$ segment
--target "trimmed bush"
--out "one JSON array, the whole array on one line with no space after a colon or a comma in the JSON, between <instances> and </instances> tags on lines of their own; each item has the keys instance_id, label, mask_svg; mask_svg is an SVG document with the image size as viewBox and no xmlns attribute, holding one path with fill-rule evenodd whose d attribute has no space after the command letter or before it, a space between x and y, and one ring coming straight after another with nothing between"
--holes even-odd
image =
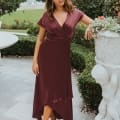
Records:
<instances>
[{"instance_id":1,"label":"trimmed bush","mask_svg":"<svg viewBox=\"0 0 120 120\"><path fill-rule=\"evenodd\" d=\"M76 70L77 68L77 70L82 72L85 67L85 62L84 57L80 54L75 53L77 52L72 51L71 54L71 64L73 68L73 65Z\"/></svg>"},{"instance_id":2,"label":"trimmed bush","mask_svg":"<svg viewBox=\"0 0 120 120\"><path fill-rule=\"evenodd\" d=\"M12 29L12 27L13 26L9 25L2 23L1 28L4 29Z\"/></svg>"},{"instance_id":3,"label":"trimmed bush","mask_svg":"<svg viewBox=\"0 0 120 120\"><path fill-rule=\"evenodd\" d=\"M80 72L82 72L84 70L85 66L86 62L85 64L85 59L84 55L88 52L86 48L80 45L73 43L71 45L71 61L72 67L76 69ZM86 53L83 52L86 51Z\"/></svg>"},{"instance_id":4,"label":"trimmed bush","mask_svg":"<svg viewBox=\"0 0 120 120\"><path fill-rule=\"evenodd\" d=\"M90 48L90 50L94 51L94 41L92 40L85 40L84 36L86 27L85 25L81 24L82 25L78 25L75 30L74 35L72 42L75 42L73 43L79 44L87 48Z\"/></svg>"},{"instance_id":5,"label":"trimmed bush","mask_svg":"<svg viewBox=\"0 0 120 120\"><path fill-rule=\"evenodd\" d=\"M86 67L83 71L78 78L79 87L79 91L80 91L84 100L85 105L92 110L94 110L98 111L98 107L102 98L102 91L101 86L97 83L96 82L92 77L91 75L91 71L95 63L94 58L94 53L90 52L86 57L85 62L86 60Z\"/></svg>"},{"instance_id":6,"label":"trimmed bush","mask_svg":"<svg viewBox=\"0 0 120 120\"><path fill-rule=\"evenodd\" d=\"M35 36L38 34L39 30L39 26L33 26L29 27L29 28L27 32L29 34Z\"/></svg>"},{"instance_id":7,"label":"trimmed bush","mask_svg":"<svg viewBox=\"0 0 120 120\"><path fill-rule=\"evenodd\" d=\"M103 11L104 3L105 0L74 0L74 4L81 10L85 12L86 14L92 18L96 18L95 17L103 15Z\"/></svg>"},{"instance_id":8,"label":"trimmed bush","mask_svg":"<svg viewBox=\"0 0 120 120\"><path fill-rule=\"evenodd\" d=\"M4 29L27 29L31 27L32 25L33 27L33 23L29 21L23 20L25 21L14 20L14 23L10 25L8 25L4 23L2 24L1 28Z\"/></svg>"},{"instance_id":9,"label":"trimmed bush","mask_svg":"<svg viewBox=\"0 0 120 120\"><path fill-rule=\"evenodd\" d=\"M94 56L95 56L94 52L90 51L90 49L84 47L78 44L72 43L71 51L73 55L75 53L76 56L82 56L82 59L84 59L84 63L83 61L77 65L81 67L83 63L84 66L81 73L78 77L78 83L79 91L81 94L83 98L84 102L85 105L92 110L94 110L98 111L98 107L100 102L102 98L102 93L101 86L97 83L95 81L92 77L91 75L91 71L94 65L95 65ZM71 59L74 61L71 61L75 64L72 64L74 68L75 68L79 71L78 67L74 66L77 64L75 63L74 62L76 62L76 59ZM77 59L81 59L81 57L77 58Z\"/></svg>"}]
</instances>

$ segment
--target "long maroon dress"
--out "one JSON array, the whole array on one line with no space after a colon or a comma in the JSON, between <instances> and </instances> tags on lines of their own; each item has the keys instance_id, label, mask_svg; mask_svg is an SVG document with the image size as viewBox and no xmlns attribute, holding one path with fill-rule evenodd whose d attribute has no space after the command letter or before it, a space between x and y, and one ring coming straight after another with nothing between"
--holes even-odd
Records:
<instances>
[{"instance_id":1,"label":"long maroon dress","mask_svg":"<svg viewBox=\"0 0 120 120\"><path fill-rule=\"evenodd\" d=\"M42 120L41 116L43 115L43 111L44 105L48 105L51 106L54 111L56 118L60 119L69 120L73 120L73 112L72 101L73 95L71 77L71 70L70 51L70 47L71 41L74 31L76 24L80 21L84 14L80 9L75 8L71 14L67 14L67 17L62 27L61 25L60 25L55 17L51 20L49 17L48 12L46 11L38 22L39 25L44 27L46 29L47 33L47 34L41 46L40 47L38 57L38 63L40 71L39 75L37 76L36 77L34 95L33 109L33 113L32 117L39 119L37 120Z\"/></svg>"}]
</instances>

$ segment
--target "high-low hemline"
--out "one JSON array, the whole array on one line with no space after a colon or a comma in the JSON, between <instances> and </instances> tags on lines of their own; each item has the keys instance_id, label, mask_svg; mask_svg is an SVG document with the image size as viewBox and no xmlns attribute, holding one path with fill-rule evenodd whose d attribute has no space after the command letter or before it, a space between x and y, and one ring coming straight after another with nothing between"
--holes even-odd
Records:
<instances>
[{"instance_id":1,"label":"high-low hemline","mask_svg":"<svg viewBox=\"0 0 120 120\"><path fill-rule=\"evenodd\" d=\"M69 109L70 110L72 110L72 98L68 97L65 98L67 99L62 99L55 102L44 103L43 105L39 106L39 112L38 113L34 113L33 112L32 117L37 119L38 120L42 120L43 113L44 107L45 105L49 105L53 110L54 114L56 118L56 119L69 120L73 120L73 114L69 114L66 116L66 112L69 113ZM72 111L70 111L70 113L72 113ZM64 106L64 111L63 109Z\"/></svg>"}]
</instances>

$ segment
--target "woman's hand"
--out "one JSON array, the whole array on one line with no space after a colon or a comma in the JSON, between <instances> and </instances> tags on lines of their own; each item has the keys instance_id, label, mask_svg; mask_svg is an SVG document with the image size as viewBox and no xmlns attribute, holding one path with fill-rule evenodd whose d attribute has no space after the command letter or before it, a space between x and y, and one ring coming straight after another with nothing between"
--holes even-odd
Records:
<instances>
[{"instance_id":1,"label":"woman's hand","mask_svg":"<svg viewBox=\"0 0 120 120\"><path fill-rule=\"evenodd\" d=\"M89 40L93 38L93 35L92 30L90 26L90 25L94 20L89 17L85 14L84 15L81 20L81 22L82 22L88 26L85 32L84 38L87 40Z\"/></svg>"},{"instance_id":2,"label":"woman's hand","mask_svg":"<svg viewBox=\"0 0 120 120\"><path fill-rule=\"evenodd\" d=\"M35 61L34 60L32 66L32 70L36 76L37 75L39 74L39 67L37 62Z\"/></svg>"},{"instance_id":3,"label":"woman's hand","mask_svg":"<svg viewBox=\"0 0 120 120\"><path fill-rule=\"evenodd\" d=\"M91 40L93 38L93 34L92 29L88 26L85 32L84 38L87 40Z\"/></svg>"},{"instance_id":4,"label":"woman's hand","mask_svg":"<svg viewBox=\"0 0 120 120\"><path fill-rule=\"evenodd\" d=\"M38 75L39 73L39 68L37 59L38 57L40 47L44 39L46 31L44 27L41 26L39 30L38 36L37 39L35 46L34 54L33 59L32 70L34 73L34 74Z\"/></svg>"}]
</instances>

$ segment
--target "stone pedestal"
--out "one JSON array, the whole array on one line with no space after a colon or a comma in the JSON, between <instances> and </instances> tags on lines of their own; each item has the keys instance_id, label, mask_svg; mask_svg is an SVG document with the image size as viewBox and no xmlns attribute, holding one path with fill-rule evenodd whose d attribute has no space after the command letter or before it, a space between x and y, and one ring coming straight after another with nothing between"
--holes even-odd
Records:
<instances>
[{"instance_id":1,"label":"stone pedestal","mask_svg":"<svg viewBox=\"0 0 120 120\"><path fill-rule=\"evenodd\" d=\"M104 32L99 32L96 39L95 40L95 51L96 55L95 58L96 64L92 70L91 72L92 76L96 81L96 82L100 84L102 88L102 96L103 98L99 106L99 112L97 116L96 115L95 120L120 120L120 34L114 32L106 31L102 31Z\"/></svg>"}]
</instances>

